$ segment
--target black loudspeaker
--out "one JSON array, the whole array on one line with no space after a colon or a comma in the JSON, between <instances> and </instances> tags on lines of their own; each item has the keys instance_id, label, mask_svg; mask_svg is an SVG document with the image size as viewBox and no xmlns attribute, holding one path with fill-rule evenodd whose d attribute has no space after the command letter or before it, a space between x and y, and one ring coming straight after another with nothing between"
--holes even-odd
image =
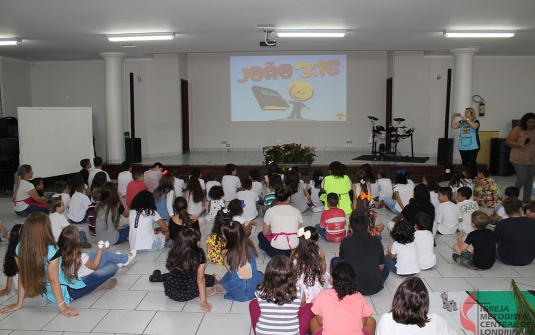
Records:
<instances>
[{"instance_id":1,"label":"black loudspeaker","mask_svg":"<svg viewBox=\"0 0 535 335\"><path fill-rule=\"evenodd\" d=\"M142 162L141 145L141 139L139 138L125 138L125 146L126 160L132 163L138 163Z\"/></svg>"},{"instance_id":2,"label":"black loudspeaker","mask_svg":"<svg viewBox=\"0 0 535 335\"><path fill-rule=\"evenodd\" d=\"M505 176L509 176L515 173L514 168L512 164L509 160L511 148L505 145L506 138L491 138L491 150L489 166L489 171L492 175Z\"/></svg>"},{"instance_id":3,"label":"black loudspeaker","mask_svg":"<svg viewBox=\"0 0 535 335\"><path fill-rule=\"evenodd\" d=\"M452 165L453 163L453 155L454 139L452 138L439 138L438 141L437 160L437 164L440 165Z\"/></svg>"}]
</instances>

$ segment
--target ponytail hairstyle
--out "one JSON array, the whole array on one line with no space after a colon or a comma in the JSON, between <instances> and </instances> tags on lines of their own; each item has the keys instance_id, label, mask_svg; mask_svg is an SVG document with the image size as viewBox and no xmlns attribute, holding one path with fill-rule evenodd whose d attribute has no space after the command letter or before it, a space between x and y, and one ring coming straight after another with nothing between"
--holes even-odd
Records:
<instances>
[{"instance_id":1,"label":"ponytail hairstyle","mask_svg":"<svg viewBox=\"0 0 535 335\"><path fill-rule=\"evenodd\" d=\"M175 211L175 212L182 224L183 228L183 229L190 228L192 224L193 223L187 210L188 205L187 201L184 197L180 196L174 200L173 207Z\"/></svg>"},{"instance_id":2,"label":"ponytail hairstyle","mask_svg":"<svg viewBox=\"0 0 535 335\"><path fill-rule=\"evenodd\" d=\"M211 231L211 234L215 234L216 238L215 239L215 244L217 244L225 240L222 230L224 224L232 222L232 216L229 211L228 209L223 208L218 211L215 217L213 227Z\"/></svg>"},{"instance_id":3,"label":"ponytail hairstyle","mask_svg":"<svg viewBox=\"0 0 535 335\"><path fill-rule=\"evenodd\" d=\"M316 279L323 287L324 281L322 270L322 261L320 257L318 244L319 238L319 234L316 228L309 226L304 228L300 228L297 233L299 240L299 244L293 251L290 258L292 264L294 264L294 270L297 275L304 274L304 284L308 286L314 286Z\"/></svg>"},{"instance_id":4,"label":"ponytail hairstyle","mask_svg":"<svg viewBox=\"0 0 535 335\"><path fill-rule=\"evenodd\" d=\"M355 178L355 183L359 185L361 190L361 192L363 192L366 194L371 194L371 190L368 190L368 177L366 173L363 169L359 169L356 173ZM358 195L353 195L356 196Z\"/></svg>"},{"instance_id":5,"label":"ponytail hairstyle","mask_svg":"<svg viewBox=\"0 0 535 335\"><path fill-rule=\"evenodd\" d=\"M85 188L85 182L82 175L78 173L73 176L69 194L71 198L77 190L80 189L81 189L82 184Z\"/></svg>"},{"instance_id":6,"label":"ponytail hairstyle","mask_svg":"<svg viewBox=\"0 0 535 335\"><path fill-rule=\"evenodd\" d=\"M73 225L69 225L64 228L61 233L58 240L58 246L60 250L62 258L61 269L64 273L66 278L69 283L74 283L74 281L78 279L78 272L82 264L81 259L82 253L82 249L79 232L77 227Z\"/></svg>"},{"instance_id":7,"label":"ponytail hairstyle","mask_svg":"<svg viewBox=\"0 0 535 335\"><path fill-rule=\"evenodd\" d=\"M188 197L192 196L193 201L196 203L202 202L204 199L204 194L200 183L198 179L199 178L193 177L195 176L190 176L189 181L188 179L186 191L188 191Z\"/></svg>"},{"instance_id":8,"label":"ponytail hairstyle","mask_svg":"<svg viewBox=\"0 0 535 335\"><path fill-rule=\"evenodd\" d=\"M180 231L175 240L175 242L171 250L169 251L166 263L166 268L171 272L182 274L191 274L197 272L201 259L204 255L204 250L198 246L201 236L200 231L192 228L188 228Z\"/></svg>"},{"instance_id":9,"label":"ponytail hairstyle","mask_svg":"<svg viewBox=\"0 0 535 335\"><path fill-rule=\"evenodd\" d=\"M316 169L313 174L314 187L320 190L323 179L323 173L321 170L317 169Z\"/></svg>"},{"instance_id":10,"label":"ponytail hairstyle","mask_svg":"<svg viewBox=\"0 0 535 335\"><path fill-rule=\"evenodd\" d=\"M453 175L449 183L450 188L451 187L459 187L470 186L469 179L468 180L465 174L467 171L466 167L459 165L460 166L455 166Z\"/></svg>"},{"instance_id":11,"label":"ponytail hairstyle","mask_svg":"<svg viewBox=\"0 0 535 335\"><path fill-rule=\"evenodd\" d=\"M102 171L101 171L97 173L96 173L92 181L90 188L91 191L96 188L102 188L105 183L108 182L106 173Z\"/></svg>"},{"instance_id":12,"label":"ponytail hairstyle","mask_svg":"<svg viewBox=\"0 0 535 335\"><path fill-rule=\"evenodd\" d=\"M226 242L225 250L227 250L227 261L231 269L238 269L248 263L252 262L253 258L251 252L258 256L254 243L249 239L243 227L239 222L226 220L222 225L220 230L222 233Z\"/></svg>"},{"instance_id":13,"label":"ponytail hairstyle","mask_svg":"<svg viewBox=\"0 0 535 335\"><path fill-rule=\"evenodd\" d=\"M360 168L362 170L366 173L367 177L367 181L368 181L372 184L376 183L376 178L372 170L372 166L370 164L366 163L364 164L362 164Z\"/></svg>"},{"instance_id":14,"label":"ponytail hairstyle","mask_svg":"<svg viewBox=\"0 0 535 335\"><path fill-rule=\"evenodd\" d=\"M33 213L28 216L25 221L24 226L20 234L20 239L18 255L19 276L20 282L26 293L26 296L31 298L39 295L43 295L46 291L47 274L45 268L45 262L47 262L49 251L49 245L56 249L57 247L51 229L51 223L48 215L41 213Z\"/></svg>"},{"instance_id":15,"label":"ponytail hairstyle","mask_svg":"<svg viewBox=\"0 0 535 335\"><path fill-rule=\"evenodd\" d=\"M290 189L293 195L294 194L298 192L298 190L300 181L299 177L299 173L292 168L293 169L289 170L285 179L285 183Z\"/></svg>"},{"instance_id":16,"label":"ponytail hairstyle","mask_svg":"<svg viewBox=\"0 0 535 335\"><path fill-rule=\"evenodd\" d=\"M32 167L30 165L24 164L20 166L15 174L14 179L15 183L14 181L13 199L15 199L17 195L18 190L20 183L20 179L26 179L31 172L32 171Z\"/></svg>"},{"instance_id":17,"label":"ponytail hairstyle","mask_svg":"<svg viewBox=\"0 0 535 335\"><path fill-rule=\"evenodd\" d=\"M155 190L153 191L155 201L159 201L171 191L174 191L174 183L175 179L173 174L171 173L167 173L163 175L162 176L159 183L159 184Z\"/></svg>"},{"instance_id":18,"label":"ponytail hairstyle","mask_svg":"<svg viewBox=\"0 0 535 335\"><path fill-rule=\"evenodd\" d=\"M423 177L428 190L429 190L429 192L433 191L433 192L437 193L440 186L437 181L435 177L435 176L427 174Z\"/></svg>"},{"instance_id":19,"label":"ponytail hairstyle","mask_svg":"<svg viewBox=\"0 0 535 335\"><path fill-rule=\"evenodd\" d=\"M6 277L12 277L16 275L19 271L19 269L15 259L16 255L16 248L19 243L21 231L23 227L23 224L15 224L12 229L9 236L9 244L6 251L3 268L3 272Z\"/></svg>"},{"instance_id":20,"label":"ponytail hairstyle","mask_svg":"<svg viewBox=\"0 0 535 335\"><path fill-rule=\"evenodd\" d=\"M407 174L406 170L402 169L399 169L396 171L395 184L404 184L404 185L408 184L407 178Z\"/></svg>"}]
</instances>

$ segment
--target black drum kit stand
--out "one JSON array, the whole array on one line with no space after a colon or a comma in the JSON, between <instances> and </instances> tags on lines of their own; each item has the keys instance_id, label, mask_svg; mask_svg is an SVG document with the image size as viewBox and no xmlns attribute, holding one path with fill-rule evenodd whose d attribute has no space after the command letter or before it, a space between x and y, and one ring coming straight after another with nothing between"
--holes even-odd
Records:
<instances>
[{"instance_id":1,"label":"black drum kit stand","mask_svg":"<svg viewBox=\"0 0 535 335\"><path fill-rule=\"evenodd\" d=\"M379 119L373 116L367 116L371 123L372 153L374 160L384 160L389 155L393 155L393 160L403 159L410 160L414 158L413 141L413 136L415 129L414 127L410 128L402 124L406 120L403 118L396 118L392 120L395 122L385 129L385 127L375 124ZM411 143L411 157L407 156L402 156L398 149L399 142L410 137ZM390 135L391 148L387 152L385 143L381 143L378 150L377 147L377 142L376 138L384 142L385 138L383 132Z\"/></svg>"}]
</instances>

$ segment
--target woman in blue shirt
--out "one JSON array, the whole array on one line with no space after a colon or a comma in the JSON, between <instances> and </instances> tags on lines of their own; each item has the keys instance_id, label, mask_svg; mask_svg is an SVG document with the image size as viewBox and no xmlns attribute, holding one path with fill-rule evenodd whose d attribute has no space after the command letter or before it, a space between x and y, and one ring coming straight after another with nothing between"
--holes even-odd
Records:
<instances>
[{"instance_id":1,"label":"woman in blue shirt","mask_svg":"<svg viewBox=\"0 0 535 335\"><path fill-rule=\"evenodd\" d=\"M458 143L458 147L462 161L462 165L471 171L471 178L474 179L478 175L476 158L480 148L478 132L480 125L479 120L477 120L474 109L469 107L465 111L465 115L463 116L459 113L454 113L451 122L451 127L454 129L461 129ZM461 121L455 121L456 117L460 117Z\"/></svg>"}]
</instances>

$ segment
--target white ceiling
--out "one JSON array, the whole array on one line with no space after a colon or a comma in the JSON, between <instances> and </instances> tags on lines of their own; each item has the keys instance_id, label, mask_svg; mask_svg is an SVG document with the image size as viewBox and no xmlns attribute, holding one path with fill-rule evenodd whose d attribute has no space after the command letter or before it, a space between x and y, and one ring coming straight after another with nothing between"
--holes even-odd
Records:
<instances>
[{"instance_id":1,"label":"white ceiling","mask_svg":"<svg viewBox=\"0 0 535 335\"><path fill-rule=\"evenodd\" d=\"M125 52L128 58L146 58L158 53L289 51L402 50L422 50L428 55L449 55L449 49L471 46L480 46L479 55L535 56L535 1L531 0L286 0L261 1L257 0L154 0L150 1L128 0L0 0L0 38L20 37L24 41L18 46L0 46L0 56L30 61L100 59L99 52ZM277 38L277 48L260 48L259 43L264 33L255 26L266 23L274 24L279 29L302 28L347 29L346 37L335 39ZM178 34L173 41L135 42L136 48L124 48L118 43L109 42L104 35L109 33L174 32ZM442 33L446 29L498 29L519 30L512 39L457 39L445 38Z\"/></svg>"}]
</instances>

